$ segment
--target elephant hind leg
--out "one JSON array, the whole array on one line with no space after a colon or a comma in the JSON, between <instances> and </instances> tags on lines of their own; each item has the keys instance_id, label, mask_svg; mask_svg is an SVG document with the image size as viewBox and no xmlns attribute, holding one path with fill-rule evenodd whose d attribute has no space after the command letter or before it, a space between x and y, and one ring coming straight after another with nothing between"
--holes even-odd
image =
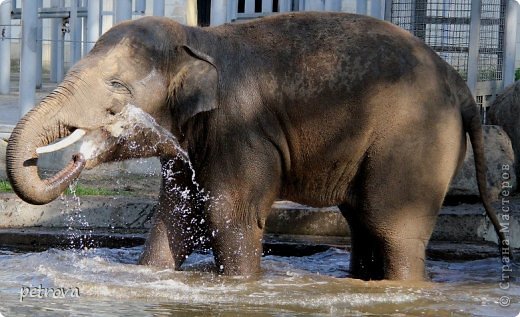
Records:
<instances>
[{"instance_id":1,"label":"elephant hind leg","mask_svg":"<svg viewBox=\"0 0 520 317\"><path fill-rule=\"evenodd\" d=\"M345 205L340 205L339 208L349 225L351 236L351 247L350 270L351 277L367 280L379 280L384 278L384 266L381 251L381 246L378 240L365 225L361 220L356 210Z\"/></svg>"}]
</instances>

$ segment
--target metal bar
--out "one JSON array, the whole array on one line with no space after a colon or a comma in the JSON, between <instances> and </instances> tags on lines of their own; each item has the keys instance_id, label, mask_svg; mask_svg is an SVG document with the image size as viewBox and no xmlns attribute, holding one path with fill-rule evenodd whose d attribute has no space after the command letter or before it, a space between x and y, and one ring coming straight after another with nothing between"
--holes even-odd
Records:
<instances>
[{"instance_id":1,"label":"metal bar","mask_svg":"<svg viewBox=\"0 0 520 317\"><path fill-rule=\"evenodd\" d=\"M114 0L115 17L114 24L116 24L123 21L132 19L132 0Z\"/></svg>"},{"instance_id":2,"label":"metal bar","mask_svg":"<svg viewBox=\"0 0 520 317\"><path fill-rule=\"evenodd\" d=\"M24 116L29 110L33 108L35 101L35 97L36 79L35 74L37 59L37 51L36 53L37 42L38 2L33 0L22 0L23 11L22 12L22 42L20 68L19 95L20 116Z\"/></svg>"},{"instance_id":3,"label":"metal bar","mask_svg":"<svg viewBox=\"0 0 520 317\"><path fill-rule=\"evenodd\" d=\"M95 43L100 36L101 16L101 4L102 6L101 0L88 0L88 7L87 30L87 51L89 51L93 48Z\"/></svg>"},{"instance_id":4,"label":"metal bar","mask_svg":"<svg viewBox=\"0 0 520 317\"><path fill-rule=\"evenodd\" d=\"M38 19L37 26L37 46L36 50L37 54L36 73L35 75L36 77L36 88L39 89L42 87L42 48L43 44L42 40L43 36L43 21L42 19ZM41 9L43 6L43 0L37 0L38 4L38 9Z\"/></svg>"},{"instance_id":5,"label":"metal bar","mask_svg":"<svg viewBox=\"0 0 520 317\"><path fill-rule=\"evenodd\" d=\"M71 0L70 18L69 23L70 21L70 26L71 48L71 60L72 64L74 64L81 59L81 24L78 15L77 16L78 2L80 0Z\"/></svg>"},{"instance_id":6,"label":"metal bar","mask_svg":"<svg viewBox=\"0 0 520 317\"><path fill-rule=\"evenodd\" d=\"M10 27L11 23L11 0L0 0L0 94L9 94L10 90L10 80L11 56L10 51L11 47L11 43L9 38L11 37L11 31Z\"/></svg>"},{"instance_id":7,"label":"metal bar","mask_svg":"<svg viewBox=\"0 0 520 317\"><path fill-rule=\"evenodd\" d=\"M472 0L471 3L471 17L470 32L468 60L468 67L467 84L471 91L475 97L477 83L478 79L478 64L479 58L480 36L480 22L482 6L481 0Z\"/></svg>"},{"instance_id":8,"label":"metal bar","mask_svg":"<svg viewBox=\"0 0 520 317\"><path fill-rule=\"evenodd\" d=\"M142 15L144 15L146 10L146 0L135 0L135 11L134 9L135 14Z\"/></svg>"},{"instance_id":9,"label":"metal bar","mask_svg":"<svg viewBox=\"0 0 520 317\"><path fill-rule=\"evenodd\" d=\"M227 19L227 11L226 0L212 0L211 3L211 8L210 25L213 26L220 25L226 23Z\"/></svg>"},{"instance_id":10,"label":"metal bar","mask_svg":"<svg viewBox=\"0 0 520 317\"><path fill-rule=\"evenodd\" d=\"M325 0L325 4L324 9L326 11L332 11L337 12L341 11L341 8L342 4L341 0Z\"/></svg>"},{"instance_id":11,"label":"metal bar","mask_svg":"<svg viewBox=\"0 0 520 317\"><path fill-rule=\"evenodd\" d=\"M367 5L367 1L365 0L357 0L356 3L356 13L358 14L367 15L368 10Z\"/></svg>"},{"instance_id":12,"label":"metal bar","mask_svg":"<svg viewBox=\"0 0 520 317\"><path fill-rule=\"evenodd\" d=\"M273 11L273 0L262 0L262 13L272 13Z\"/></svg>"},{"instance_id":13,"label":"metal bar","mask_svg":"<svg viewBox=\"0 0 520 317\"><path fill-rule=\"evenodd\" d=\"M518 5L517 1L509 0L507 4L506 10L506 14L504 40L504 63L503 67L504 81L504 87L511 85L515 80L515 69L516 47L517 26L518 16Z\"/></svg>"},{"instance_id":14,"label":"metal bar","mask_svg":"<svg viewBox=\"0 0 520 317\"><path fill-rule=\"evenodd\" d=\"M65 72L64 61L64 55L65 57L64 51L65 33L63 30L63 25L65 20L61 19L57 21L59 21L58 28L59 26L58 34L59 40L57 41L56 54L56 58L57 62L56 67L56 82L59 83L63 81Z\"/></svg>"},{"instance_id":15,"label":"metal bar","mask_svg":"<svg viewBox=\"0 0 520 317\"><path fill-rule=\"evenodd\" d=\"M231 22L236 20L237 19L238 9L238 0L228 0L227 7L227 13L226 22Z\"/></svg>"},{"instance_id":16,"label":"metal bar","mask_svg":"<svg viewBox=\"0 0 520 317\"><path fill-rule=\"evenodd\" d=\"M382 5L381 0L371 0L371 16L377 18L382 19Z\"/></svg>"},{"instance_id":17,"label":"metal bar","mask_svg":"<svg viewBox=\"0 0 520 317\"><path fill-rule=\"evenodd\" d=\"M50 77L50 82L57 82L57 64L58 62L57 57L58 41L60 37L61 27L61 19L51 19L51 28L50 32L51 40L51 54ZM51 0L51 8L63 7L63 0Z\"/></svg>"},{"instance_id":18,"label":"metal bar","mask_svg":"<svg viewBox=\"0 0 520 317\"><path fill-rule=\"evenodd\" d=\"M255 13L255 0L245 0L244 9L244 13L248 14L249 13Z\"/></svg>"},{"instance_id":19,"label":"metal bar","mask_svg":"<svg viewBox=\"0 0 520 317\"><path fill-rule=\"evenodd\" d=\"M187 0L186 3L186 24L190 26L197 26L198 21L197 10L197 0Z\"/></svg>"},{"instance_id":20,"label":"metal bar","mask_svg":"<svg viewBox=\"0 0 520 317\"><path fill-rule=\"evenodd\" d=\"M384 19L391 22L392 20L392 0L385 0L385 14Z\"/></svg>"},{"instance_id":21,"label":"metal bar","mask_svg":"<svg viewBox=\"0 0 520 317\"><path fill-rule=\"evenodd\" d=\"M310 1L306 1L305 4L305 11L323 11L324 9L324 1L322 0L314 0Z\"/></svg>"},{"instance_id":22,"label":"metal bar","mask_svg":"<svg viewBox=\"0 0 520 317\"><path fill-rule=\"evenodd\" d=\"M165 0L153 0L153 12L152 12L154 16L164 16L165 14Z\"/></svg>"},{"instance_id":23,"label":"metal bar","mask_svg":"<svg viewBox=\"0 0 520 317\"><path fill-rule=\"evenodd\" d=\"M287 12L291 11L291 0L279 0L279 12Z\"/></svg>"}]
</instances>

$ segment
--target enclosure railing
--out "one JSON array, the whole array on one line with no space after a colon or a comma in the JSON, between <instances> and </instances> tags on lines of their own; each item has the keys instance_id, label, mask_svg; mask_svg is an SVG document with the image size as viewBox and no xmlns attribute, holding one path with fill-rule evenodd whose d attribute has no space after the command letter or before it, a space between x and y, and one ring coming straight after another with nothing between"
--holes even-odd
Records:
<instances>
[{"instance_id":1,"label":"enclosure railing","mask_svg":"<svg viewBox=\"0 0 520 317\"><path fill-rule=\"evenodd\" d=\"M516 33L518 4L513 0L282 0L211 0L209 23L213 25L231 22L238 22L281 12L298 11L346 11L369 15L390 21L406 29L423 40L456 69L466 80L482 109L484 119L487 105L501 89L513 82L516 51ZM50 78L52 82L61 82L66 68L65 62L74 63L90 50L102 32L114 23L145 14L146 9L152 8L152 15L165 15L165 0L131 0L44 0L51 7L43 7L43 0L0 0L0 94L9 94L11 61L11 40L21 40L21 65L19 86L20 94L20 113L24 114L34 105L35 88L41 86L42 70L42 44L50 44ZM186 6L186 11L195 16L195 25L197 15L192 12L197 3L209 4L205 1L189 0L167 0ZM22 37L16 37L12 29L20 27L20 18L25 22ZM50 23L50 37L43 38L42 23Z\"/></svg>"}]
</instances>

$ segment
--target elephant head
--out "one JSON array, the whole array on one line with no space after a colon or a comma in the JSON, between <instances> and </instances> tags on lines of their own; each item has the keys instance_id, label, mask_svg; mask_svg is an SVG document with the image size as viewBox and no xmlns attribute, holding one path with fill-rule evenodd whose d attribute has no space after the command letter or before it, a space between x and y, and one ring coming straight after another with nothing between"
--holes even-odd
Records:
<instances>
[{"instance_id":1,"label":"elephant head","mask_svg":"<svg viewBox=\"0 0 520 317\"><path fill-rule=\"evenodd\" d=\"M170 157L180 154L176 139L182 137L183 125L198 113L217 108L217 71L212 58L188 45L186 28L168 19L149 17L118 24L102 36L89 54L70 69L63 82L49 95L21 119L12 133L7 150L7 173L14 190L25 201L34 204L44 204L56 199L84 167L91 168L101 163L132 158L156 156ZM37 162L39 154L59 149L83 138L81 150L63 170L44 180L39 176Z\"/></svg>"}]
</instances>

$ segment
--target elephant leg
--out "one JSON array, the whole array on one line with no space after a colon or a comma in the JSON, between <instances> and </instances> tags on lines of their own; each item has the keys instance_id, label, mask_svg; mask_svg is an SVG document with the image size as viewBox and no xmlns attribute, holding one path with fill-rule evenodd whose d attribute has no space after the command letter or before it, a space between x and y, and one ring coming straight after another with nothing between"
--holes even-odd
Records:
<instances>
[{"instance_id":1,"label":"elephant leg","mask_svg":"<svg viewBox=\"0 0 520 317\"><path fill-rule=\"evenodd\" d=\"M174 256L170 248L169 236L167 227L162 219L158 219L158 217L154 217L152 228L146 241L143 253L139 260L139 264L161 267L176 267L176 261L174 260Z\"/></svg>"},{"instance_id":2,"label":"elephant leg","mask_svg":"<svg viewBox=\"0 0 520 317\"><path fill-rule=\"evenodd\" d=\"M360 218L355 209L346 205L340 205L339 208L349 225L351 236L351 247L350 270L351 277L367 280L379 280L384 277L383 260L381 253L381 247L376 236L373 235Z\"/></svg>"},{"instance_id":3,"label":"elephant leg","mask_svg":"<svg viewBox=\"0 0 520 317\"><path fill-rule=\"evenodd\" d=\"M206 230L200 205L196 202L198 193L191 180L191 171L186 163L178 161L163 160L163 178L158 209L154 217L153 224L139 263L156 266L179 268L191 252L205 241Z\"/></svg>"},{"instance_id":4,"label":"elephant leg","mask_svg":"<svg viewBox=\"0 0 520 317\"><path fill-rule=\"evenodd\" d=\"M211 191L216 199L210 203L207 209L208 213L210 236L218 271L226 275L242 275L247 276L254 275L260 272L260 263L262 252L262 241L265 221L280 190L281 176L281 164L277 161L268 161L274 157L270 156L263 159L259 158L260 154L255 153L256 157L245 157L240 161L245 163L235 165L233 172L226 173L225 168L220 169L227 174L218 176L212 184L219 186ZM239 179L231 178L226 175L240 175ZM257 166L247 166L248 162L256 162ZM264 161L265 165L257 164Z\"/></svg>"}]
</instances>

